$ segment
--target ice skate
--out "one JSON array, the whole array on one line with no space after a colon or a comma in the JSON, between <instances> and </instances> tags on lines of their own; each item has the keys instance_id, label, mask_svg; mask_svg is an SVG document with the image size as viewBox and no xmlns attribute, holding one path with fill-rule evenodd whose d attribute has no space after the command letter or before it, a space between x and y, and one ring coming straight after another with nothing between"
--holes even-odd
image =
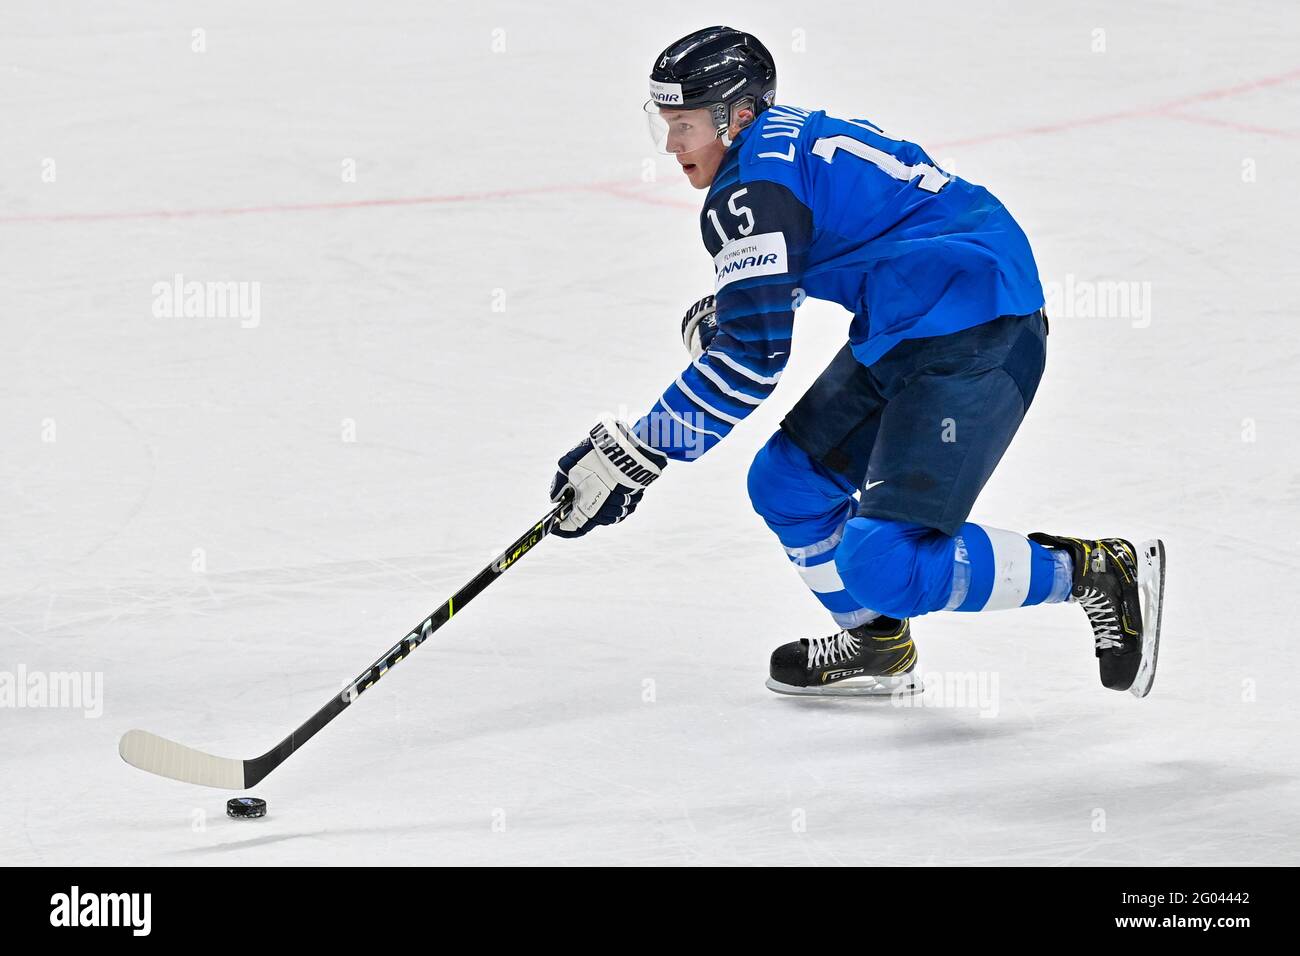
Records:
<instances>
[{"instance_id":1,"label":"ice skate","mask_svg":"<svg viewBox=\"0 0 1300 956\"><path fill-rule=\"evenodd\" d=\"M1101 680L1105 687L1119 691L1128 691L1140 698L1150 693L1157 664L1165 570L1164 543L1156 538L1136 548L1127 540L1116 538L1090 540L1036 533L1028 536L1039 544L1068 552L1073 563L1072 599L1083 608L1093 629Z\"/></svg>"},{"instance_id":2,"label":"ice skate","mask_svg":"<svg viewBox=\"0 0 1300 956\"><path fill-rule=\"evenodd\" d=\"M825 637L801 640L782 645L773 652L766 686L777 693L812 696L853 696L874 697L909 696L922 690L915 671L917 657L907 620L880 617L869 623Z\"/></svg>"}]
</instances>

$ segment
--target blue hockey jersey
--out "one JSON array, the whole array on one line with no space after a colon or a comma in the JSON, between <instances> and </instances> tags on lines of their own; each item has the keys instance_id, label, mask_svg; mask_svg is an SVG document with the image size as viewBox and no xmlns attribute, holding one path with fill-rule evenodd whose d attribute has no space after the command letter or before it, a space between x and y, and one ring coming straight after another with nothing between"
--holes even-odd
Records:
<instances>
[{"instance_id":1,"label":"blue hockey jersey","mask_svg":"<svg viewBox=\"0 0 1300 956\"><path fill-rule=\"evenodd\" d=\"M742 132L726 153L701 212L701 235L714 260L718 331L707 351L679 376L636 427L639 434L672 458L696 458L722 438L775 388L790 352L794 311L805 296L836 302L853 313L848 337L856 359L870 366L901 340L948 334L1008 315L1032 314L1045 303L1029 242L1008 211L987 190L940 170L918 145L889 138L866 120L842 120L791 106L773 106Z\"/></svg>"}]
</instances>

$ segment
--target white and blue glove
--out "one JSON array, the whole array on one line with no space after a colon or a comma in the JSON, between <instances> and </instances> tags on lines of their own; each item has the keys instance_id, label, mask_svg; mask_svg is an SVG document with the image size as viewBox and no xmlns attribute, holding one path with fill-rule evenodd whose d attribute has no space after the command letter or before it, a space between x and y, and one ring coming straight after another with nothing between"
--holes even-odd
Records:
<instances>
[{"instance_id":1,"label":"white and blue glove","mask_svg":"<svg viewBox=\"0 0 1300 956\"><path fill-rule=\"evenodd\" d=\"M681 329L683 342L693 359L698 359L709 346L718 329L714 295L708 295L694 304L683 317Z\"/></svg>"},{"instance_id":2,"label":"white and blue glove","mask_svg":"<svg viewBox=\"0 0 1300 956\"><path fill-rule=\"evenodd\" d=\"M617 524L635 510L646 488L661 474L667 463L667 457L638 439L624 423L605 418L590 430L589 436L559 459L557 472L551 484L550 498L557 503L569 488L573 489L573 504L568 516L555 527L553 533L560 537L580 537L597 526Z\"/></svg>"}]
</instances>

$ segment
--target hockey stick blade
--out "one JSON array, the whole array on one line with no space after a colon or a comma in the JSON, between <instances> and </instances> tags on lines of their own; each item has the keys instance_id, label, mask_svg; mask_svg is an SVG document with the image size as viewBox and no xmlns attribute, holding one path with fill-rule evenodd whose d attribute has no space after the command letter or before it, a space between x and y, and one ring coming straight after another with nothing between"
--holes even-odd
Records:
<instances>
[{"instance_id":1,"label":"hockey stick blade","mask_svg":"<svg viewBox=\"0 0 1300 956\"><path fill-rule=\"evenodd\" d=\"M435 610L309 718L267 753L250 760L218 757L143 730L131 729L119 741L119 754L126 763L152 774L188 783L225 789L242 790L256 785L423 642L466 604L503 574L545 537L569 512L573 495L567 493L544 518L531 528L446 602Z\"/></svg>"},{"instance_id":2,"label":"hockey stick blade","mask_svg":"<svg viewBox=\"0 0 1300 956\"><path fill-rule=\"evenodd\" d=\"M188 783L219 788L241 790L252 784L245 783L245 761L214 756L142 730L132 729L122 736L119 745L119 754L126 763L153 774Z\"/></svg>"}]
</instances>

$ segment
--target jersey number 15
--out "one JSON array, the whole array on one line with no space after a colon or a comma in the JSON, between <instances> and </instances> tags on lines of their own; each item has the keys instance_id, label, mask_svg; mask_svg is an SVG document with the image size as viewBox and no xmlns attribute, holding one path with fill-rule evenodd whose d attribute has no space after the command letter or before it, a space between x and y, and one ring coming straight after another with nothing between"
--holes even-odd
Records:
<instances>
[{"instance_id":1,"label":"jersey number 15","mask_svg":"<svg viewBox=\"0 0 1300 956\"><path fill-rule=\"evenodd\" d=\"M840 134L819 139L813 145L812 152L829 163L833 162L836 150L841 149L871 163L893 178L902 181L910 181L919 176L918 187L926 192L937 193L951 180L936 167L923 163L908 165L890 153L875 148L853 137Z\"/></svg>"}]
</instances>

